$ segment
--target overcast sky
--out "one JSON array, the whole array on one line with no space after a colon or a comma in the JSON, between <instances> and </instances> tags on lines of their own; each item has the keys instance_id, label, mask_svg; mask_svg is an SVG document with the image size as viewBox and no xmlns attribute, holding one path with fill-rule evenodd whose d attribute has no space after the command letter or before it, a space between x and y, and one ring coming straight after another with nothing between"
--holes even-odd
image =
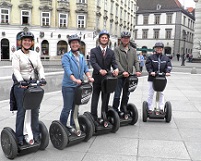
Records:
<instances>
[{"instance_id":1,"label":"overcast sky","mask_svg":"<svg viewBox=\"0 0 201 161\"><path fill-rule=\"evenodd\" d=\"M186 7L195 7L195 3L194 0L179 0L181 4L185 6Z\"/></svg>"}]
</instances>

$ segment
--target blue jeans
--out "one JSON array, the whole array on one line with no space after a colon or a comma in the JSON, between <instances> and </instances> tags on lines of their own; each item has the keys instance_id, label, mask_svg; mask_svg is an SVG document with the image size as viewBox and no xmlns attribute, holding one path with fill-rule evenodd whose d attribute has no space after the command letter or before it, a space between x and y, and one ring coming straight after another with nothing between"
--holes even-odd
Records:
<instances>
[{"instance_id":1,"label":"blue jeans","mask_svg":"<svg viewBox=\"0 0 201 161\"><path fill-rule=\"evenodd\" d=\"M23 101L24 93L26 89L21 88L16 85L15 84L14 90L14 94L16 99L17 105L18 111L17 109L16 126L16 134L18 141L23 141L24 137L23 134L24 122L25 114L26 110L23 107ZM39 106L38 108L31 110L31 129L32 127L33 136L35 140L39 138L40 134L39 127L39 119L38 121L39 113Z\"/></svg>"},{"instance_id":2,"label":"blue jeans","mask_svg":"<svg viewBox=\"0 0 201 161\"><path fill-rule=\"evenodd\" d=\"M76 88L74 87L66 87L62 86L63 103L64 104L63 107L62 112L61 110L60 121L65 127L67 124L67 122L70 111L71 111L70 125L72 126L74 124L73 117L74 101L74 96Z\"/></svg>"},{"instance_id":3,"label":"blue jeans","mask_svg":"<svg viewBox=\"0 0 201 161\"><path fill-rule=\"evenodd\" d=\"M119 78L118 81L115 91L113 103L113 108L118 111L118 109L120 102L120 98L122 91L123 88L123 93L121 101L121 105L120 110L123 111L123 104L126 104L127 105L129 98L130 93L127 88L124 87L124 85L126 78Z\"/></svg>"}]
</instances>

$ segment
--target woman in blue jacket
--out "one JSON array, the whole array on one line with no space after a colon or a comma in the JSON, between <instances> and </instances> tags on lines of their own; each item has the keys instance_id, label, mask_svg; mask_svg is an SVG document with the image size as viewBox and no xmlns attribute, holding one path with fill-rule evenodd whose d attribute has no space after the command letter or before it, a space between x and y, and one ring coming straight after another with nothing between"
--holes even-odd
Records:
<instances>
[{"instance_id":1,"label":"woman in blue jacket","mask_svg":"<svg viewBox=\"0 0 201 161\"><path fill-rule=\"evenodd\" d=\"M64 74L62 84L63 105L63 108L61 112L60 118L60 122L65 126L66 126L69 114L71 110L72 110L71 114L72 114L73 113L74 103L74 96L76 87L81 84L84 79L84 74L85 74L90 82L93 82L94 80L91 76L89 71L85 60L84 55L81 54L79 50L80 46L80 38L76 35L71 35L68 40L71 50L63 55L62 60L62 66L64 70ZM73 120L71 115L70 124L71 126L74 125Z\"/></svg>"}]
</instances>

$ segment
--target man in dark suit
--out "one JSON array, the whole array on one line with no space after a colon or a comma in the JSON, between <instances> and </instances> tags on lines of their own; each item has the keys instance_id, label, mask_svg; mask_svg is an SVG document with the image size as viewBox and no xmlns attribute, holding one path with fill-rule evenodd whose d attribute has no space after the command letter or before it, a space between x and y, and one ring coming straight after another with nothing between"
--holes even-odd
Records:
<instances>
[{"instance_id":1,"label":"man in dark suit","mask_svg":"<svg viewBox=\"0 0 201 161\"><path fill-rule=\"evenodd\" d=\"M90 61L93 68L93 73L92 77L94 78L93 86L93 90L91 108L91 113L96 121L98 117L97 114L97 112L99 97L101 90L101 83L104 77L107 73L107 72L111 70L111 65L113 69L113 75L116 76L118 75L118 68L117 64L115 60L115 56L113 51L107 47L109 42L110 35L109 34L106 30L102 30L99 35L99 41L100 45L98 47L91 49ZM109 100L109 96L108 94L107 104L108 106ZM108 107L106 107L106 112L108 109Z\"/></svg>"}]
</instances>

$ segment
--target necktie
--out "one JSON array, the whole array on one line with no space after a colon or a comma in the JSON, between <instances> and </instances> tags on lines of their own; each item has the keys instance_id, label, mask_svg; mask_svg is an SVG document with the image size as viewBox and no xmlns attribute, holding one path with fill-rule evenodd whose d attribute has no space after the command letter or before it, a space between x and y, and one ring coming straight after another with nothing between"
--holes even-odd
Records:
<instances>
[{"instance_id":1,"label":"necktie","mask_svg":"<svg viewBox=\"0 0 201 161\"><path fill-rule=\"evenodd\" d=\"M105 49L102 50L103 58L105 55Z\"/></svg>"}]
</instances>

